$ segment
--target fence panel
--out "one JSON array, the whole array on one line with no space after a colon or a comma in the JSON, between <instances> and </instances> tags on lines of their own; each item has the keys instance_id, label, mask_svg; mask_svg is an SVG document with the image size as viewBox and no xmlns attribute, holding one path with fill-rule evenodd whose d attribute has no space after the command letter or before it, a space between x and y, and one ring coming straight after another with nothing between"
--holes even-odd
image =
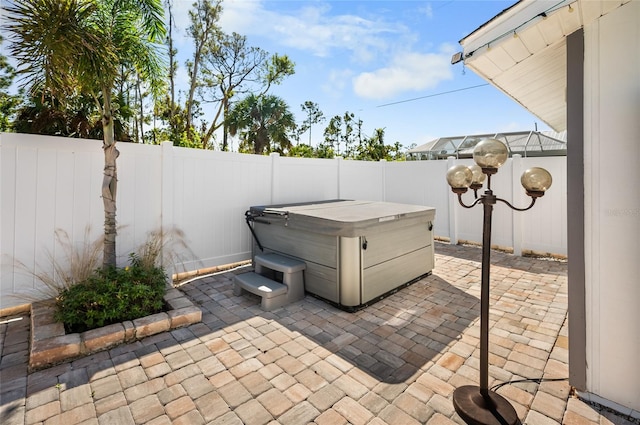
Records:
<instances>
[{"instance_id":1,"label":"fence panel","mask_svg":"<svg viewBox=\"0 0 640 425\"><path fill-rule=\"evenodd\" d=\"M354 199L372 201L384 201L385 197L385 187L384 162L372 162L337 159L339 166L339 180L340 188L338 197L342 199Z\"/></svg>"},{"instance_id":2,"label":"fence panel","mask_svg":"<svg viewBox=\"0 0 640 425\"><path fill-rule=\"evenodd\" d=\"M184 240L190 249L178 251L181 262L175 271L184 271L210 267L230 263L248 258L250 254L250 235L244 220L244 213L250 205L269 204L271 196L271 159L267 157L224 152L203 151L181 148L173 148L173 199L166 201L171 203L173 222L168 224L184 232Z\"/></svg>"},{"instance_id":3,"label":"fence panel","mask_svg":"<svg viewBox=\"0 0 640 425\"><path fill-rule=\"evenodd\" d=\"M0 144L1 154L0 177L2 188L0 199L1 209L0 228L0 308L10 305L22 304L27 300L38 295L44 288L33 276L39 273L52 274L54 262L66 262L66 254L62 245L56 243L55 233L58 229L71 245L80 245L96 239L102 234L101 223L102 202L99 196L102 170L101 163L102 152L99 141L82 141L65 138L9 134L2 134Z\"/></svg>"},{"instance_id":4,"label":"fence panel","mask_svg":"<svg viewBox=\"0 0 640 425\"><path fill-rule=\"evenodd\" d=\"M411 161L407 162L395 162L387 163L385 168L386 186L386 202L392 202L412 204L434 207L436 211L434 226L434 234L440 236L448 236L448 188L445 178L447 167L447 161Z\"/></svg>"},{"instance_id":5,"label":"fence panel","mask_svg":"<svg viewBox=\"0 0 640 425\"><path fill-rule=\"evenodd\" d=\"M332 199L336 199L339 195L338 190L338 160L331 160L311 158L300 158L282 157L274 154L270 157L273 159L272 200L273 204Z\"/></svg>"},{"instance_id":6,"label":"fence panel","mask_svg":"<svg viewBox=\"0 0 640 425\"><path fill-rule=\"evenodd\" d=\"M150 233L161 230L170 236L172 229L182 230L186 247L175 245L178 263L164 265L172 272L188 271L236 262L250 257L251 236L244 220L244 214L249 206L343 198L416 204L436 207L434 235L481 242L482 214L479 207L468 211L458 205L445 180L446 169L453 163L472 164L471 160L390 162L371 162L248 155L173 147L170 143L154 146L120 143L118 163L118 264L125 265L129 254L146 241ZM102 236L103 210L101 192L103 157L101 141L2 133L0 141L0 249L2 256L0 267L0 309L25 303L16 294L35 294L42 285L15 264L20 261L30 271L51 273L51 261L66 262L65 253L56 242L55 233L60 229L76 246ZM523 249L566 255L566 157L510 159L492 179L492 187L497 195L519 206L529 202L519 182L519 174L529 166L543 166L552 173L554 180L551 190L528 213L513 212L499 203L494 211L493 244L514 248L516 253ZM474 196L468 192L465 198L469 202Z\"/></svg>"},{"instance_id":7,"label":"fence panel","mask_svg":"<svg viewBox=\"0 0 640 425\"><path fill-rule=\"evenodd\" d=\"M515 157L508 160L491 179L492 190L494 194L518 207L525 207L530 203L530 199L526 194L520 183L521 174L528 168L534 166L546 168L552 175L554 180L551 188L543 197L538 199L532 209L524 212L514 211L500 202L494 206L492 221L492 245L504 248L513 248L515 253L519 255L524 250L561 255L567 255L566 212L566 157L551 157L521 158ZM450 224L455 231L454 242L464 240L478 243L482 243L482 227L483 215L480 206L470 209L462 208L455 199L449 218ZM449 160L449 164L461 164L469 166L474 163L471 159ZM470 204L474 199L473 192L469 191L462 196L466 204ZM458 198L450 192L451 198Z\"/></svg>"},{"instance_id":8,"label":"fence panel","mask_svg":"<svg viewBox=\"0 0 640 425\"><path fill-rule=\"evenodd\" d=\"M551 173L553 179L552 186L543 197L538 200L533 208L525 214L522 229L522 245L523 249L544 253L567 255L568 236L567 231L567 164L566 157L546 157L542 158L523 158L523 171L530 167L539 166L545 168Z\"/></svg>"}]
</instances>

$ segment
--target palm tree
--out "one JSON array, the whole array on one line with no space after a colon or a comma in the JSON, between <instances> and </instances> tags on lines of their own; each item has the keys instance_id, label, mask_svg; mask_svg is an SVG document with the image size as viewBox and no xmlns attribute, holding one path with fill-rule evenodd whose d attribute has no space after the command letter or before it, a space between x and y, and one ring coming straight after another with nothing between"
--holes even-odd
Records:
<instances>
[{"instance_id":1,"label":"palm tree","mask_svg":"<svg viewBox=\"0 0 640 425\"><path fill-rule=\"evenodd\" d=\"M135 69L154 91L160 89L162 78L166 75L160 47L165 35L165 30L161 0L13 0L5 9L8 13L8 28L12 37L10 51L18 63L18 71L26 76L23 84L34 93L47 93L62 102L81 94L88 95L93 99L100 114L103 128L104 173L102 190L105 218L104 230L105 234L103 263L105 267L116 265L116 210L117 176L116 160L119 154L115 142L112 95L123 69Z\"/></svg>"},{"instance_id":2,"label":"palm tree","mask_svg":"<svg viewBox=\"0 0 640 425\"><path fill-rule=\"evenodd\" d=\"M276 95L266 95L262 96L250 94L234 106L227 119L228 131L233 137L240 132L243 150L252 150L256 154L265 154L274 150L283 152L291 147L289 135L296 126L294 117L285 101Z\"/></svg>"}]
</instances>

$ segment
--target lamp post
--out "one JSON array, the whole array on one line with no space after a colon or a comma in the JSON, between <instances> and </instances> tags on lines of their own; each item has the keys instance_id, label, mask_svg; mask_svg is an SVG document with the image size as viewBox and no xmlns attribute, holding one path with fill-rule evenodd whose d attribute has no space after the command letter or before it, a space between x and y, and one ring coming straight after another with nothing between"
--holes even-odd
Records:
<instances>
[{"instance_id":1,"label":"lamp post","mask_svg":"<svg viewBox=\"0 0 640 425\"><path fill-rule=\"evenodd\" d=\"M504 199L496 197L491 189L491 178L506 161L508 157L507 147L500 141L495 139L486 139L477 144L473 152L473 158L477 165L469 167L458 165L451 167L447 173L447 181L458 198L460 205L467 209L482 203L484 212L482 251L480 341L480 386L467 385L457 388L453 395L454 408L461 418L469 425L486 425L493 424L500 425L520 423L514 408L506 399L488 388L489 297L490 277L491 224L493 207L499 201L518 211L525 211L533 207L537 198L541 197L552 184L551 174L543 168L534 167L526 170L521 177L521 183L531 200L530 205L525 208L517 208ZM471 205L463 203L462 196L470 188L474 190L475 200ZM478 197L478 190L484 186L485 179L487 183L486 191Z\"/></svg>"}]
</instances>

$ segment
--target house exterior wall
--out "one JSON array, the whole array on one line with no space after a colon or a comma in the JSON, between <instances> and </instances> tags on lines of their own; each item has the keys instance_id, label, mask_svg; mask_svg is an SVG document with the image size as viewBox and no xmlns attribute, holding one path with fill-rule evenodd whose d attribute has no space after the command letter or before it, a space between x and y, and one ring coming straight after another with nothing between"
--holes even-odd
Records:
<instances>
[{"instance_id":1,"label":"house exterior wall","mask_svg":"<svg viewBox=\"0 0 640 425\"><path fill-rule=\"evenodd\" d=\"M585 246L586 348L586 391L596 402L611 401L625 408L640 412L640 260L640 162L640 1L631 1L584 28L585 40L584 122Z\"/></svg>"}]
</instances>

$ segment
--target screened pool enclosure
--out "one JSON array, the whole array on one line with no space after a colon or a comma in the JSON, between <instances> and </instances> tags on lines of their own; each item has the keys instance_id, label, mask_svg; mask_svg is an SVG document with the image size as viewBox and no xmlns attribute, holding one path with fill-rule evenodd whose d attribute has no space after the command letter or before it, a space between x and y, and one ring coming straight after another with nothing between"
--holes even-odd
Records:
<instances>
[{"instance_id":1,"label":"screened pool enclosure","mask_svg":"<svg viewBox=\"0 0 640 425\"><path fill-rule=\"evenodd\" d=\"M523 132L517 132L490 134L471 135L452 137L442 137L407 151L407 160L432 160L445 159L449 157L464 158L471 158L475 145L485 138L497 139L505 143L509 151L509 156L519 154L523 157L556 156L566 156L566 132L559 133L551 132L527 131Z\"/></svg>"}]
</instances>

